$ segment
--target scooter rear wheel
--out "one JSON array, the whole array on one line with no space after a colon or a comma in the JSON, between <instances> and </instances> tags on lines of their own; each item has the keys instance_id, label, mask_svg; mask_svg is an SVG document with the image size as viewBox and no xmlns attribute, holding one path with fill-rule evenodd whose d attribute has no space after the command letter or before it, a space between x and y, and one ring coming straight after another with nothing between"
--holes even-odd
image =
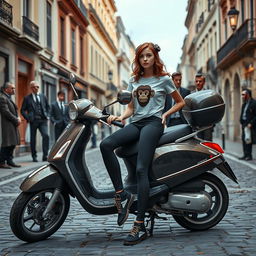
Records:
<instances>
[{"instance_id":1,"label":"scooter rear wheel","mask_svg":"<svg viewBox=\"0 0 256 256\"><path fill-rule=\"evenodd\" d=\"M32 193L26 193L22 192L15 201L12 207L10 214L10 225L13 232L18 238L24 241L29 242L34 242L38 241L43 240L50 236L58 230L65 220L67 215L69 211L70 203L70 199L67 193L62 191L57 199L56 203L54 204L53 208L45 218L41 217L53 193L54 189L49 189L38 192Z\"/></svg>"},{"instance_id":2,"label":"scooter rear wheel","mask_svg":"<svg viewBox=\"0 0 256 256\"><path fill-rule=\"evenodd\" d=\"M209 211L205 213L200 214L196 213L185 213L184 216L173 215L174 220L180 225L185 228L189 230L196 231L201 231L209 229L219 223L225 215L227 211L229 202L229 197L228 192L225 185L219 178L209 172L198 177L204 182L205 186L205 191L211 196L212 200L212 205Z\"/></svg>"}]
</instances>

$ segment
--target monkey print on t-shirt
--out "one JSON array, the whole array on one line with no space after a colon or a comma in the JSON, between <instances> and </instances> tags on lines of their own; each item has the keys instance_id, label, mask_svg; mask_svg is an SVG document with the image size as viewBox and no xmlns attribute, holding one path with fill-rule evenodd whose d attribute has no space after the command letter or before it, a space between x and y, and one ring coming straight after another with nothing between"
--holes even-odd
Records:
<instances>
[{"instance_id":1,"label":"monkey print on t-shirt","mask_svg":"<svg viewBox=\"0 0 256 256\"><path fill-rule=\"evenodd\" d=\"M130 77L129 84L127 90L132 93L133 113L131 120L131 122L136 122L142 119L147 118L153 116L157 117L161 119L161 118L165 104L166 95L171 93L177 89L173 84L169 76L165 76L155 77L156 76L146 78L142 77L137 81L135 81L134 77Z\"/></svg>"},{"instance_id":2,"label":"monkey print on t-shirt","mask_svg":"<svg viewBox=\"0 0 256 256\"><path fill-rule=\"evenodd\" d=\"M149 102L151 97L153 97L155 95L155 91L151 89L152 88L148 85L141 85L133 92L133 96L137 98L138 102L142 107L146 106Z\"/></svg>"}]
</instances>

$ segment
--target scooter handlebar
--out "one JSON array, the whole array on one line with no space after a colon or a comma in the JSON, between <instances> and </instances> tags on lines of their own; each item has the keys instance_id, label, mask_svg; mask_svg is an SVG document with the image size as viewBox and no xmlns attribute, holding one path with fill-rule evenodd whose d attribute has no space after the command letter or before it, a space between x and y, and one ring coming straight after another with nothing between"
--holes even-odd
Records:
<instances>
[{"instance_id":1,"label":"scooter handlebar","mask_svg":"<svg viewBox=\"0 0 256 256\"><path fill-rule=\"evenodd\" d=\"M113 121L110 123L121 128L123 128L125 125L121 122L117 121Z\"/></svg>"}]
</instances>

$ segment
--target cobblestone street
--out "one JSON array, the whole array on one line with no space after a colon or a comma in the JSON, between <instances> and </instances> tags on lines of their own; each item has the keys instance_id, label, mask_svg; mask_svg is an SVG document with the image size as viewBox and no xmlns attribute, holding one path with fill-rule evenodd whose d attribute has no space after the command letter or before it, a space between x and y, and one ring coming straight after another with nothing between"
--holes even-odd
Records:
<instances>
[{"instance_id":1,"label":"cobblestone street","mask_svg":"<svg viewBox=\"0 0 256 256\"><path fill-rule=\"evenodd\" d=\"M118 227L116 223L116 215L98 216L92 215L85 212L75 199L71 198L71 205L69 214L63 226L47 240L35 243L28 244L19 240L12 234L9 224L9 214L11 206L16 197L19 192L19 185L23 178L10 182L6 183L0 187L0 213L0 254L5 256L13 255L17 256L22 255L135 255L171 255L175 256L182 255L188 256L195 255L252 256L256 255L256 233L255 229L256 209L255 203L256 197L256 170L246 166L231 157L227 159L237 176L239 181L239 186L221 175L227 186L230 193L230 204L228 212L222 221L215 227L210 230L202 232L191 232L181 227L169 216L168 221L156 220L154 236L135 246L129 247L123 246L122 241L125 238L131 227L134 216L130 215L128 220L123 227ZM111 188L111 182L103 165L98 149L93 149L87 153L88 164L95 186L99 189ZM126 175L124 171L123 176Z\"/></svg>"}]
</instances>

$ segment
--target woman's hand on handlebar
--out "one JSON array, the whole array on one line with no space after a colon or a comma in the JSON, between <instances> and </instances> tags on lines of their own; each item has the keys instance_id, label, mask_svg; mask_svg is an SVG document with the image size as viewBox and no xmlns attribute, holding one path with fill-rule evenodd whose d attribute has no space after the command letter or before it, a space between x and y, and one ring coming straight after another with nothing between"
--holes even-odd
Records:
<instances>
[{"instance_id":1,"label":"woman's hand on handlebar","mask_svg":"<svg viewBox=\"0 0 256 256\"><path fill-rule=\"evenodd\" d=\"M163 115L162 113L162 123L165 127L166 126L166 122L167 116L165 112Z\"/></svg>"},{"instance_id":2,"label":"woman's hand on handlebar","mask_svg":"<svg viewBox=\"0 0 256 256\"><path fill-rule=\"evenodd\" d=\"M107 119L107 123L110 124L114 121L118 121L121 122L124 120L119 116L110 115Z\"/></svg>"}]
</instances>

